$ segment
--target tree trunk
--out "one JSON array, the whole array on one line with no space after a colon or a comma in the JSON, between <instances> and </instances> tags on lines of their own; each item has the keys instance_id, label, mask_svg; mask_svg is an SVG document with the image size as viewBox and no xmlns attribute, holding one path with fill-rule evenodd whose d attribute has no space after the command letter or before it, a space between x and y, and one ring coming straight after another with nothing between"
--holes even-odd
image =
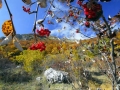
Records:
<instances>
[{"instance_id":1,"label":"tree trunk","mask_svg":"<svg viewBox=\"0 0 120 90\"><path fill-rule=\"evenodd\" d=\"M114 88L114 79L112 82L112 90L116 90Z\"/></svg>"},{"instance_id":2,"label":"tree trunk","mask_svg":"<svg viewBox=\"0 0 120 90\"><path fill-rule=\"evenodd\" d=\"M104 16L102 14L102 17L108 29L108 36L111 40L110 39L111 50L112 48L111 52L112 66L112 75L113 73L112 80L112 90L115 90L115 88L113 87L117 86L117 81L116 68L116 64L114 56L115 52L114 54L114 42L113 37L111 37L112 34L111 29L109 24L108 26L108 23ZM119 90L119 89L118 88L118 90Z\"/></svg>"}]
</instances>

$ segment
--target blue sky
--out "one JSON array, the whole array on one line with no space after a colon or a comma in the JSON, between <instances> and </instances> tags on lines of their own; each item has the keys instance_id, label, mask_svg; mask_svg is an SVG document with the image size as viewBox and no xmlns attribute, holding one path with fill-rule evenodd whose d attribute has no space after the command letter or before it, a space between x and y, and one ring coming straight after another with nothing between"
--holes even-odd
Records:
<instances>
[{"instance_id":1,"label":"blue sky","mask_svg":"<svg viewBox=\"0 0 120 90\"><path fill-rule=\"evenodd\" d=\"M35 15L33 14L30 15L26 13L22 10L22 6L26 5L21 1L23 0L5 0L7 1L11 11L13 15L13 20L17 34L23 34L32 33L32 31ZM73 26L75 27L73 29L70 25L63 22L63 23L51 25L46 24L46 20L44 23L46 29L47 28L52 31L51 35L58 36L62 36L60 37L64 36L68 38L71 38L71 34L75 36L72 36L72 38L80 39L82 38L86 38L83 35L74 33L76 29L77 28L84 29L79 27L81 26L77 24ZM114 16L116 14L120 11L120 0L111 0L111 2L107 3L106 2L102 3L101 4L103 9L103 13L107 19L108 15ZM4 36L2 32L2 28L1 30L2 24L3 24L5 20L9 20L10 19L9 16L7 9L4 3L4 0L3 1L3 6L0 10L0 36ZM58 11L57 7L58 8L62 10L65 11L69 10L68 9L68 7L63 4L57 2L57 0L55 0L55 2L54 3L57 8L53 9L55 10L53 11ZM38 19L42 19L44 17L45 13L45 10L46 12L47 8L39 8ZM94 34L95 33L91 31L93 30L87 30L87 32L83 31L81 32L84 33L86 35L93 36ZM75 1L71 4L78 7L80 7L76 4L77 0L73 0ZM36 6L36 4L31 7L31 10L35 10ZM60 14L57 15L62 15L65 13L59 12ZM48 15L47 20L50 19L51 21L51 19ZM58 30L62 30L61 31L59 34ZM63 29L63 27L66 27L66 29ZM56 20L52 19L53 22ZM36 0L31 0L34 1Z\"/></svg>"}]
</instances>

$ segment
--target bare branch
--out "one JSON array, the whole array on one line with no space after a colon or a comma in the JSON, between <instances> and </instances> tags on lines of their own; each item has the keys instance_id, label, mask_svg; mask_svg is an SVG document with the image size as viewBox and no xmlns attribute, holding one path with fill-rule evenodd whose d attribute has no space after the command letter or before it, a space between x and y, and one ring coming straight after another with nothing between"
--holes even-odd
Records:
<instances>
[{"instance_id":1,"label":"bare branch","mask_svg":"<svg viewBox=\"0 0 120 90\"><path fill-rule=\"evenodd\" d=\"M39 5L37 3L37 6L36 11L34 24L33 29L34 34L35 38L36 43L37 41L37 37L35 32L36 30L36 24L38 12Z\"/></svg>"}]
</instances>

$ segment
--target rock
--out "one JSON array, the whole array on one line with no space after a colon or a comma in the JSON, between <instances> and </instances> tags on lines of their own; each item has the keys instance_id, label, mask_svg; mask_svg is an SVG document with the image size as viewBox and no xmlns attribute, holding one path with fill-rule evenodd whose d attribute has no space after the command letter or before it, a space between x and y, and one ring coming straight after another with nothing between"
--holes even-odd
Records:
<instances>
[{"instance_id":1,"label":"rock","mask_svg":"<svg viewBox=\"0 0 120 90\"><path fill-rule=\"evenodd\" d=\"M69 78L68 77L68 73L63 71L58 71L52 68L47 69L44 73L45 78L46 77L48 82L51 83L68 83Z\"/></svg>"},{"instance_id":2,"label":"rock","mask_svg":"<svg viewBox=\"0 0 120 90\"><path fill-rule=\"evenodd\" d=\"M21 65L17 65L19 66L16 66L16 68L21 68Z\"/></svg>"},{"instance_id":3,"label":"rock","mask_svg":"<svg viewBox=\"0 0 120 90\"><path fill-rule=\"evenodd\" d=\"M116 86L116 90L120 90L120 84L117 84Z\"/></svg>"},{"instance_id":4,"label":"rock","mask_svg":"<svg viewBox=\"0 0 120 90\"><path fill-rule=\"evenodd\" d=\"M36 80L39 81L43 78L40 77L37 77Z\"/></svg>"}]
</instances>

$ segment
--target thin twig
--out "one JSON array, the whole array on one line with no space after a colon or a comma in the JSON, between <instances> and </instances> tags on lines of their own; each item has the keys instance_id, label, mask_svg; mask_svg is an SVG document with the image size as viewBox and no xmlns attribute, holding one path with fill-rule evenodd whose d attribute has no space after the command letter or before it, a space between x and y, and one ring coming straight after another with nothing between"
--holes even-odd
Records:
<instances>
[{"instance_id":1,"label":"thin twig","mask_svg":"<svg viewBox=\"0 0 120 90\"><path fill-rule=\"evenodd\" d=\"M47 11L47 12L44 17L43 20L43 22L46 18L48 14L48 12L53 5L54 0L53 0L50 2L50 6Z\"/></svg>"},{"instance_id":2,"label":"thin twig","mask_svg":"<svg viewBox=\"0 0 120 90\"><path fill-rule=\"evenodd\" d=\"M79 33L80 33L84 36L90 39L94 38L96 37L90 37L86 35L79 31ZM69 24L72 28L77 29L75 27ZM60 8L56 8L58 9L63 12L63 10L59 9ZM51 4L50 2L51 6L53 6L52 2ZM64 22L66 23L65 20ZM57 17L57 16L56 15L56 17ZM82 17L81 16L81 18L82 18Z\"/></svg>"},{"instance_id":3,"label":"thin twig","mask_svg":"<svg viewBox=\"0 0 120 90\"><path fill-rule=\"evenodd\" d=\"M96 62L97 65L100 70L104 73L101 68L102 66L100 64ZM110 79L110 80L112 84L112 79L108 74L104 74ZM100 46L100 42L99 41L100 41L98 37L98 50L100 48L99 44ZM101 52L100 49L99 51ZM106 67L106 65L104 66ZM104 61L105 61L105 60L104 59ZM105 62L105 64L106 64L106 63ZM101 67L100 68L100 66L101 66ZM106 69L107 69L108 68L106 68Z\"/></svg>"},{"instance_id":4,"label":"thin twig","mask_svg":"<svg viewBox=\"0 0 120 90\"><path fill-rule=\"evenodd\" d=\"M106 25L108 29L108 36L111 37L111 33L112 35L110 25L108 25L108 23L103 14L102 16L101 16Z\"/></svg>"},{"instance_id":5,"label":"thin twig","mask_svg":"<svg viewBox=\"0 0 120 90\"><path fill-rule=\"evenodd\" d=\"M38 2L38 0L30 4L30 6Z\"/></svg>"},{"instance_id":6,"label":"thin twig","mask_svg":"<svg viewBox=\"0 0 120 90\"><path fill-rule=\"evenodd\" d=\"M34 26L32 31L34 32L35 40L37 43L37 36L35 32L36 32L36 24L38 12L39 4L37 4L37 6L36 11L32 11L35 13L35 19ZM43 21L40 23L42 24L46 18L47 16L47 12L46 15L44 17ZM52 5L51 4L47 11L50 10L50 9ZM31 13L33 12L29 13L29 14L33 14ZM51 2L53 3L54 0Z\"/></svg>"},{"instance_id":7,"label":"thin twig","mask_svg":"<svg viewBox=\"0 0 120 90\"><path fill-rule=\"evenodd\" d=\"M35 19L34 26L32 31L34 32L35 40L37 43L37 38L36 34L35 30L36 32L36 24L38 13L39 4L37 4L36 12L35 15Z\"/></svg>"},{"instance_id":8,"label":"thin twig","mask_svg":"<svg viewBox=\"0 0 120 90\"><path fill-rule=\"evenodd\" d=\"M90 39L94 38L96 37L90 37L84 34L80 31L79 32L79 33L86 37ZM62 22L66 23L73 28L76 29L75 27L71 25L64 21ZM55 16L57 17L56 14Z\"/></svg>"},{"instance_id":9,"label":"thin twig","mask_svg":"<svg viewBox=\"0 0 120 90\"><path fill-rule=\"evenodd\" d=\"M112 82L112 78L110 77L109 76L106 72L105 74L104 72L101 68L102 66L98 63L96 63L98 68L101 69L99 70L103 72L101 73L103 73L108 77L111 82Z\"/></svg>"},{"instance_id":10,"label":"thin twig","mask_svg":"<svg viewBox=\"0 0 120 90\"><path fill-rule=\"evenodd\" d=\"M29 14L38 13L35 11L31 11L33 12L29 12Z\"/></svg>"}]
</instances>

